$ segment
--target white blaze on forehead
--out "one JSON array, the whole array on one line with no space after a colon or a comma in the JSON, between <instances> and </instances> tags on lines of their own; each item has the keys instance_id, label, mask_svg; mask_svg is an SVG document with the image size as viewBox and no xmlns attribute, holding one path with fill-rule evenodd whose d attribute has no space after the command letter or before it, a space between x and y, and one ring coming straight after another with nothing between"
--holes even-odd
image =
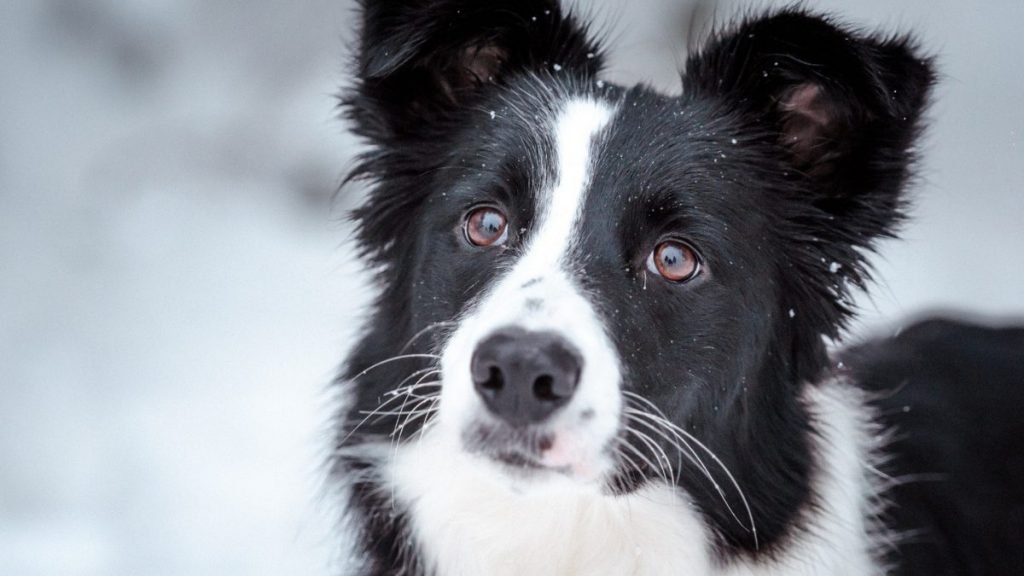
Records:
<instances>
[{"instance_id":1,"label":"white blaze on forehead","mask_svg":"<svg viewBox=\"0 0 1024 576\"><path fill-rule=\"evenodd\" d=\"M517 261L498 277L462 319L444 348L441 363L443 383L439 411L439 430L457 435L487 413L471 381L470 367L476 346L496 330L513 327L536 332L554 332L579 351L582 360L579 383L572 400L546 423L552 429L571 433L563 440L576 439L560 453L551 455L551 465L563 466L575 455L579 470L592 470L595 478L612 465L605 448L618 429L621 399L618 393L620 376L618 355L592 297L580 288L565 262L577 239L577 232L592 179L598 140L615 113L611 105L583 98L565 100L542 129L549 130L554 146L554 173L537 191L536 215L531 234Z\"/></svg>"},{"instance_id":2,"label":"white blaze on forehead","mask_svg":"<svg viewBox=\"0 0 1024 576\"><path fill-rule=\"evenodd\" d=\"M526 258L533 264L555 264L571 247L574 229L581 215L587 191L591 183L591 174L594 161L593 155L595 139L612 118L613 110L609 105L592 100L579 99L568 102L555 118L553 129L555 139L556 167L555 184L544 191L540 199L537 227Z\"/></svg>"}]
</instances>

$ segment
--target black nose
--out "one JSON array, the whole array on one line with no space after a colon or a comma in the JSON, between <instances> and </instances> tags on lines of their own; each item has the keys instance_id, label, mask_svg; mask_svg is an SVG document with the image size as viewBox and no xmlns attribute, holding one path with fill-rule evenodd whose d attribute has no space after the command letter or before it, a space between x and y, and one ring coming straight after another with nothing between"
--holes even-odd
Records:
<instances>
[{"instance_id":1,"label":"black nose","mask_svg":"<svg viewBox=\"0 0 1024 576\"><path fill-rule=\"evenodd\" d=\"M574 347L561 337L549 332L532 332L517 328L506 328L491 334L477 346L470 364L475 388L491 412L513 425L522 425L540 422L560 407L568 403L576 389L582 365L581 357Z\"/></svg>"}]
</instances>

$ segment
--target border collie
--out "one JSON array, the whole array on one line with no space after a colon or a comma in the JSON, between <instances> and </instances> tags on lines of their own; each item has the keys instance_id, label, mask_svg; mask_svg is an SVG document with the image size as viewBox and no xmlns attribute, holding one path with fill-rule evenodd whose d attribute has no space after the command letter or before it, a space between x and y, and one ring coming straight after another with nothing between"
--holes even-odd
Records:
<instances>
[{"instance_id":1,"label":"border collie","mask_svg":"<svg viewBox=\"0 0 1024 576\"><path fill-rule=\"evenodd\" d=\"M851 294L869 281L865 256L899 225L934 75L932 62L907 35L864 34L797 7L748 18L713 34L684 64L681 96L664 96L645 86L622 87L601 80L602 50L585 26L550 0L363 0L356 84L343 98L344 113L369 146L351 176L369 182L368 197L355 213L361 249L381 288L372 316L339 381L348 401L338 418L332 473L345 492L347 520L356 545L355 574L412 576L1024 574L1024 486L1022 330L994 330L940 320L919 324L898 336L830 354L852 313Z\"/></svg>"}]
</instances>

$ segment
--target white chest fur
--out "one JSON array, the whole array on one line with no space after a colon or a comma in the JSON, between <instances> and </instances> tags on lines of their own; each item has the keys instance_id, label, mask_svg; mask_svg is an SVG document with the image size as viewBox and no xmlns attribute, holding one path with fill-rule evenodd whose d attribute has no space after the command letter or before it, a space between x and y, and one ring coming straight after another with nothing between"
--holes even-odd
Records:
<instances>
[{"instance_id":1,"label":"white chest fur","mask_svg":"<svg viewBox=\"0 0 1024 576\"><path fill-rule=\"evenodd\" d=\"M394 452L388 449L391 464L380 471L400 506L410 512L412 537L421 559L443 576L649 575L738 576L842 575L864 576L884 573L872 559L874 532L871 520L876 493L868 470L875 440L859 394L840 383L830 382L808 390L805 397L820 433L815 447L820 466L814 486L822 507L821 512L808 519L805 535L794 539L771 561L742 560L723 567L712 560L707 529L684 495L666 486L653 486L627 497L611 497L564 482L542 487L528 486L518 489L482 463L463 453L450 438L436 430Z\"/></svg>"},{"instance_id":2,"label":"white chest fur","mask_svg":"<svg viewBox=\"0 0 1024 576\"><path fill-rule=\"evenodd\" d=\"M613 498L594 491L584 491L567 481L553 486L517 488L496 477L483 463L461 454L453 455L443 437L427 435L419 445L402 450L393 467L395 495L410 507L414 536L422 552L443 576L478 575L510 576L583 574L602 575L645 574L658 575L707 573L708 561L704 547L690 544L707 541L702 527L686 501L667 487L654 488L626 497Z\"/></svg>"}]
</instances>

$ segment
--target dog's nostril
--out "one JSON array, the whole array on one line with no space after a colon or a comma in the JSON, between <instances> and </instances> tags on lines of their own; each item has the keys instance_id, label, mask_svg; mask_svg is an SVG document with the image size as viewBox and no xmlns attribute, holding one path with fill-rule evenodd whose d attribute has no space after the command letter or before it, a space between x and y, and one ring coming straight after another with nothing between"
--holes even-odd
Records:
<instances>
[{"instance_id":1,"label":"dog's nostril","mask_svg":"<svg viewBox=\"0 0 1024 576\"><path fill-rule=\"evenodd\" d=\"M480 382L479 385L482 389L493 392L499 392L504 386L504 377L502 371L496 366L490 366L487 379Z\"/></svg>"},{"instance_id":2,"label":"dog's nostril","mask_svg":"<svg viewBox=\"0 0 1024 576\"><path fill-rule=\"evenodd\" d=\"M538 399L548 401L553 401L558 399L558 397L555 393L553 388L554 380L552 376L545 374L538 377L533 384L533 394Z\"/></svg>"}]
</instances>

